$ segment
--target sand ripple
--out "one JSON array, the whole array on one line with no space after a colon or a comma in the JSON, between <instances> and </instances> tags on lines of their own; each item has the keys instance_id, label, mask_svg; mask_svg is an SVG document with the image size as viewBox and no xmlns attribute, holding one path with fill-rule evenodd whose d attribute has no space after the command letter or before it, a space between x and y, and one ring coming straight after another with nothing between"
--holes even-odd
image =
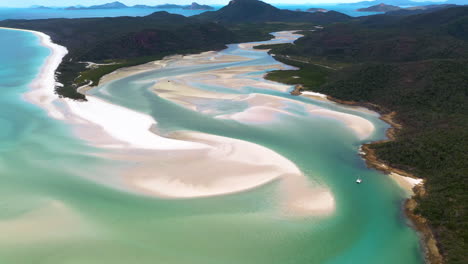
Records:
<instances>
[{"instance_id":1,"label":"sand ripple","mask_svg":"<svg viewBox=\"0 0 468 264\"><path fill-rule=\"evenodd\" d=\"M331 213L334 209L334 200L330 192L323 187L309 181L293 163L275 152L257 144L235 139L199 133L185 132L162 136L154 133L157 122L147 115L112 104L92 96L88 96L88 102L77 102L58 98L52 93L55 83L54 72L66 52L64 48L52 43L47 35L35 32L41 38L42 44L50 48L52 52L36 81L31 85L34 89L27 95L27 99L45 108L52 117L65 121L73 127L79 136L91 144L114 150L107 156L116 160L120 159L128 165L122 176L125 183L124 187L134 191L165 198L196 198L237 193L261 186L274 181L278 182L278 203L282 211L289 214L302 215ZM275 106L282 107L284 102L274 101L256 106L252 102L267 102L266 98L259 96L251 96L227 95L228 98L248 101L252 108L245 113L241 119L252 121L277 112ZM201 96L197 88L187 95L179 91L170 93L168 87L159 90L164 91L174 100L179 100L188 105L193 104L192 99ZM181 65L206 58L212 63L239 60L234 56L223 58L218 56L213 52L189 57ZM284 90L285 85L256 81L261 87ZM206 92L201 95L207 97L218 98L219 93ZM170 64L176 65L185 57L175 57ZM229 69L224 74L232 76L239 74L236 68L232 73ZM156 67L163 67L169 63L159 63ZM256 68L245 68L241 71L252 71Z\"/></svg>"}]
</instances>

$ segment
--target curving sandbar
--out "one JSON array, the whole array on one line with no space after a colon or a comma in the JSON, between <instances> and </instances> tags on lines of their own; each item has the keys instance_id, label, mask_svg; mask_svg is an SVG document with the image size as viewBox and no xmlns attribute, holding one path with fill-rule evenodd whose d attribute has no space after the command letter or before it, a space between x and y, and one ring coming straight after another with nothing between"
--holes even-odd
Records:
<instances>
[{"instance_id":1,"label":"curving sandbar","mask_svg":"<svg viewBox=\"0 0 468 264\"><path fill-rule=\"evenodd\" d=\"M201 133L187 132L178 132L162 137L150 131L151 126L157 125L150 117L106 102L89 95L88 102L67 102L67 121L77 127L78 135L100 147L116 148L124 150L108 156L113 159L136 162L123 171L123 179L130 190L164 198L180 199L197 198L237 193L259 187L274 181L278 181L278 202L281 206L280 211L292 215L305 215L328 214L334 211L334 200L330 192L322 187L313 185L292 162L265 147L245 141ZM286 188L291 185L302 188L301 195L297 192L298 188ZM79 131L85 131L93 136L88 138ZM110 117L119 115L119 120Z\"/></svg>"},{"instance_id":2,"label":"curving sandbar","mask_svg":"<svg viewBox=\"0 0 468 264\"><path fill-rule=\"evenodd\" d=\"M67 101L66 104L70 113L67 117L67 121L75 122L83 127L78 130L80 135L102 147L119 148L153 149L162 150L189 149L204 149L206 146L192 142L181 141L159 136L149 130L156 124L153 118L147 115L116 105L108 103L98 98L91 96L87 96L88 102ZM115 142L106 144L105 137L115 139ZM98 128L102 129L101 133L95 133ZM93 135L87 138L87 134ZM102 134L108 134L103 137ZM100 137L95 135L101 135Z\"/></svg>"},{"instance_id":3,"label":"curving sandbar","mask_svg":"<svg viewBox=\"0 0 468 264\"><path fill-rule=\"evenodd\" d=\"M245 124L256 125L281 121L282 116L297 116L294 109L302 108L312 117L326 118L340 122L349 129L361 140L369 138L375 130L373 123L366 119L356 115L335 111L279 96L258 93L249 91L253 86L257 89L273 90L283 92L291 91L291 86L265 80L261 75L252 77L247 75L253 72L264 72L275 69L287 69L285 65L274 61L255 65L243 65L220 68L191 74L187 73L173 77L164 77L151 80L155 82L152 89L158 96L179 104L189 109L213 116L220 119L231 119ZM177 56L168 57L158 64L157 69L176 67L188 67L203 64L252 60L252 58L240 56L234 56L224 53L207 52L195 56ZM301 36L288 31L275 33L275 39L271 43L284 43L291 42ZM216 104L222 106L226 100L241 103L247 103L248 107L240 109L236 112L219 110L223 107L216 108ZM266 52L252 48L263 43L245 43L237 44L237 48L251 52ZM307 91L302 93L315 99L326 100L326 95ZM223 87L223 92L200 88L205 87ZM209 110L202 106L208 101L212 106Z\"/></svg>"},{"instance_id":4,"label":"curving sandbar","mask_svg":"<svg viewBox=\"0 0 468 264\"><path fill-rule=\"evenodd\" d=\"M135 188L146 193L162 197L182 199L206 197L236 193L259 187L271 182L277 182L277 198L278 208L283 215L302 216L333 213L335 206L335 202L330 190L313 183L297 168L295 164L273 151L259 145L240 140L194 132L177 132L170 136L181 140L206 144L210 148L190 152L184 151L175 152L170 156L160 153L154 153L151 158L140 160L140 165L126 171L126 182Z\"/></svg>"},{"instance_id":5,"label":"curving sandbar","mask_svg":"<svg viewBox=\"0 0 468 264\"><path fill-rule=\"evenodd\" d=\"M315 184L302 174L300 170L290 161L271 150L250 142L213 135L183 131L163 136L155 133L157 121L147 115L112 104L96 97L87 95L88 102L80 102L59 98L52 92L55 84L54 73L62 58L67 53L66 49L51 42L49 37L41 33L34 33L39 36L43 45L51 49L51 54L37 79L32 85L33 90L25 95L26 99L46 109L51 116L64 121L73 127L77 135L93 145L111 150L108 154L100 154L125 164L121 177L125 185L120 187L128 190L166 198L187 199L230 194L244 191L277 181L277 192L276 199L279 212L286 215L302 216L333 213L335 204L332 194L322 186Z\"/></svg>"},{"instance_id":6,"label":"curving sandbar","mask_svg":"<svg viewBox=\"0 0 468 264\"><path fill-rule=\"evenodd\" d=\"M211 72L196 75L198 84L203 84L214 85L231 89L233 93L225 92L215 92L202 89L190 84L196 76L186 75L176 79L174 78L160 79L151 89L161 97L179 104L189 109L200 112L213 115L217 118L234 120L246 124L260 124L276 122L281 122L281 117L285 115L294 116L298 116L293 110L299 108L303 109L312 117L328 118L340 122L354 132L359 139L363 140L371 136L375 129L373 123L366 119L359 116L326 109L322 107L310 105L299 101L272 95L255 93L241 94L234 92L242 90L244 86L254 86L259 87L260 81L246 79L236 73L227 78L226 73L220 74ZM199 102L203 103L207 100L217 102L221 105L224 100L229 100L233 102L247 103L248 107L237 112L233 113L227 113L213 109L209 112L205 109L198 106ZM273 83L270 88L283 89L283 85L273 86ZM229 69L230 72L237 71L244 72L244 69ZM263 83L261 87L266 87Z\"/></svg>"}]
</instances>

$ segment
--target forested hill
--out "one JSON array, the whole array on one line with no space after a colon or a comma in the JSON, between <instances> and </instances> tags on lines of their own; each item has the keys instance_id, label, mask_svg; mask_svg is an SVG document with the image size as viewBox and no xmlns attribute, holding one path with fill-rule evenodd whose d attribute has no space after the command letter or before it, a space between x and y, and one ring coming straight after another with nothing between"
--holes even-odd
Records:
<instances>
[{"instance_id":1,"label":"forested hill","mask_svg":"<svg viewBox=\"0 0 468 264\"><path fill-rule=\"evenodd\" d=\"M468 7L459 7L446 9L427 14L402 17L390 17L386 15L373 16L349 23L341 23L329 26L322 30L296 41L296 45L288 45L284 47L287 54L313 57L318 56L322 59L350 62L360 62L369 61L384 62L411 61L429 59L445 59L466 58L468 54ZM277 54L283 52L276 49Z\"/></svg>"},{"instance_id":2,"label":"forested hill","mask_svg":"<svg viewBox=\"0 0 468 264\"><path fill-rule=\"evenodd\" d=\"M236 40L231 32L223 26L208 22L204 22L178 15L165 12L157 12L144 17L120 17L98 18L63 19L21 20L13 20L1 21L0 25L8 27L22 28L40 31L50 35L55 42L66 47L70 52L70 58L77 60L98 60L127 58L152 55L162 52L194 49L221 49L225 44Z\"/></svg>"},{"instance_id":3,"label":"forested hill","mask_svg":"<svg viewBox=\"0 0 468 264\"><path fill-rule=\"evenodd\" d=\"M438 242L438 247L447 264L468 264L466 239L468 235L467 197L468 182L468 7L456 7L423 14L403 17L384 15L372 16L348 23L331 25L314 32L303 32L308 35L291 44L271 46L271 53L284 62L299 67L300 71L278 71L268 74L269 79L294 84L303 84L304 88L323 93L344 101L352 101L371 107L375 107L383 113L396 112L395 120L404 126L395 133L395 141L372 144L367 147L382 161L394 168L401 169L426 180L425 192L419 192L415 199L418 204L414 213L427 219L430 227ZM436 255L430 255L434 261Z\"/></svg>"},{"instance_id":4,"label":"forested hill","mask_svg":"<svg viewBox=\"0 0 468 264\"><path fill-rule=\"evenodd\" d=\"M279 9L267 3L257 0L231 0L228 5L216 11L206 12L196 16L198 18L204 20L226 23L264 22L305 22L321 24L325 24L337 22L347 21L351 19L351 17L341 13L333 11L325 12L313 12L315 13L286 10Z\"/></svg>"}]
</instances>

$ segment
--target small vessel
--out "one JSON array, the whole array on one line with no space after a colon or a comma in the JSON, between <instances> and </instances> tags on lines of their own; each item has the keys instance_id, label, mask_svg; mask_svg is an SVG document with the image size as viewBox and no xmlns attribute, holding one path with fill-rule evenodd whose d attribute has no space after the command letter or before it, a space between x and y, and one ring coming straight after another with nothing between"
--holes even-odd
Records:
<instances>
[{"instance_id":1,"label":"small vessel","mask_svg":"<svg viewBox=\"0 0 468 264\"><path fill-rule=\"evenodd\" d=\"M357 184L361 184L362 183L362 179L360 178L359 177L356 181Z\"/></svg>"}]
</instances>

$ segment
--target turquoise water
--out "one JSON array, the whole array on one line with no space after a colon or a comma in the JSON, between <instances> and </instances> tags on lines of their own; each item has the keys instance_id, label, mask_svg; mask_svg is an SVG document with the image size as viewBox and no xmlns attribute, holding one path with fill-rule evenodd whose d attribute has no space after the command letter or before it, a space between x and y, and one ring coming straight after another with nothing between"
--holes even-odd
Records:
<instances>
[{"instance_id":1,"label":"turquoise water","mask_svg":"<svg viewBox=\"0 0 468 264\"><path fill-rule=\"evenodd\" d=\"M153 9L137 8L115 9L93 10L77 10L51 9L19 8L4 8L0 7L0 20L11 19L35 19L58 18L76 18L99 17L135 16L145 16L155 12L162 11L187 16L191 16L206 12L201 10L167 9ZM375 12L359 12L355 10L364 6L351 6L329 5L314 5L277 5L278 8L284 9L304 11L311 7L320 8L324 8L329 10L333 10L352 16L365 16L374 14L378 14ZM213 6L216 10L221 8L223 6Z\"/></svg>"},{"instance_id":2,"label":"turquoise water","mask_svg":"<svg viewBox=\"0 0 468 264\"><path fill-rule=\"evenodd\" d=\"M123 263L204 263L250 263L254 264L273 263L422 263L417 234L407 224L400 207L404 194L388 177L367 168L356 152L362 142L341 123L323 118L311 118L305 114L282 119L281 124L250 125L215 118L189 110L155 95L142 80L155 80L169 76L176 77L184 73L207 72L227 65L202 65L172 68L140 74L112 82L93 93L97 96L118 104L153 116L164 131L184 130L197 131L254 142L274 150L294 162L309 179L329 187L335 197L336 211L333 215L302 218L285 218L273 213L275 183L242 193L210 198L171 200L143 196L119 190L106 184L119 170L119 163L93 154L103 152L74 137L70 125L50 118L44 110L21 99L49 53L31 33L16 31L0 30L1 49L0 86L2 93L0 100L0 191L2 195L0 215L0 263L28 264L33 263L55 264L72 263ZM387 126L374 115L333 104L300 97L292 97L288 93L253 87L245 87L237 93L262 93L295 100L361 116L373 122L377 129L370 140L382 139ZM276 64L266 53L240 51L233 45L223 53L249 55L250 61L235 63L234 66ZM230 87L202 86L198 88L230 93ZM355 175L362 175L365 184L354 185ZM231 111L244 106L230 105ZM220 106L216 101L211 105Z\"/></svg>"}]
</instances>

